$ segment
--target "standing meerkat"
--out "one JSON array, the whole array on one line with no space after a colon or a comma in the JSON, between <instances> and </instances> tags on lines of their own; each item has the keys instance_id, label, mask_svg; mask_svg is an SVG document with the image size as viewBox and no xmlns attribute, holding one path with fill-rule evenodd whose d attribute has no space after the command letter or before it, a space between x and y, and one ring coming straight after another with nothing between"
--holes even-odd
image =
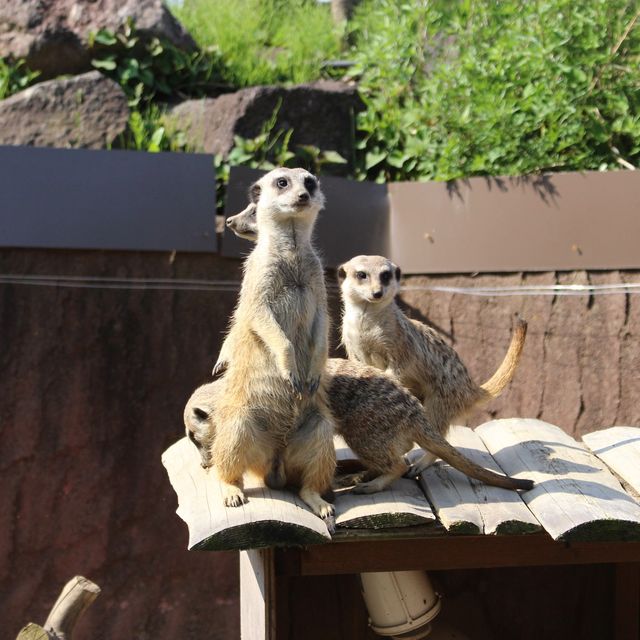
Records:
<instances>
[{"instance_id":1,"label":"standing meerkat","mask_svg":"<svg viewBox=\"0 0 640 640\"><path fill-rule=\"evenodd\" d=\"M446 440L444 436L431 425L419 400L389 375L373 367L354 361L333 358L327 361L328 395L337 430L368 470L369 481L356 485L353 491L359 493L371 493L383 490L407 471L403 455L412 448L414 442L465 474L488 484L514 490L529 490L534 486L532 481L504 476L484 468L471 461ZM187 434L201 454L203 467L211 465L212 461L210 452L217 436L216 409L222 394L224 378L199 387L188 401L184 414Z\"/></svg>"},{"instance_id":2,"label":"standing meerkat","mask_svg":"<svg viewBox=\"0 0 640 640\"><path fill-rule=\"evenodd\" d=\"M462 417L478 405L498 396L511 379L519 360L526 336L526 322L518 320L505 358L492 377L485 384L478 385L472 380L465 366L454 349L446 343L436 331L421 322L408 318L397 305L395 297L399 291L400 268L385 257L361 255L353 258L338 268L338 275L344 308L342 326L342 340L349 358L376 367L394 376L422 402L429 423L445 437L453 420ZM434 460L435 456L426 456L414 465L414 472L419 473Z\"/></svg>"},{"instance_id":3,"label":"standing meerkat","mask_svg":"<svg viewBox=\"0 0 640 640\"><path fill-rule=\"evenodd\" d=\"M237 506L246 501L242 488L243 473L250 470L276 487L288 482L300 486L300 496L318 516L330 520L334 508L320 496L330 491L335 465L333 442L333 421L326 401L323 377L328 350L328 313L323 268L311 242L313 226L324 201L317 179L304 169L276 169L265 175L251 187L250 196L255 209L259 240L244 264L244 276L238 304L233 314L227 343L233 345L232 358L216 366L217 374L227 367L222 381L224 390L216 405L216 436L211 445L211 455L223 485L225 505Z\"/></svg>"},{"instance_id":4,"label":"standing meerkat","mask_svg":"<svg viewBox=\"0 0 640 640\"><path fill-rule=\"evenodd\" d=\"M332 413L337 421L337 429L370 471L381 476L354 489L361 492L379 491L407 469L401 456L410 450L415 441L428 453L415 463L413 470L417 475L438 456L459 470L486 483L511 489L530 489L533 483L498 475L475 464L453 447L445 438L450 423L444 429L430 421L430 415L415 397L397 382L397 376L380 374L378 370L356 360L329 359L327 365L329 377L329 400ZM227 219L226 224L237 235L256 243L258 236L255 209L250 206L241 212ZM222 347L217 365L223 368L228 364L228 358L233 352L233 336L229 336ZM457 362L464 368L455 351L445 344ZM392 274L398 283L400 274L399 269ZM518 342L521 350L524 334ZM195 403L192 411L198 411ZM193 425L203 424L196 420Z\"/></svg>"}]
</instances>

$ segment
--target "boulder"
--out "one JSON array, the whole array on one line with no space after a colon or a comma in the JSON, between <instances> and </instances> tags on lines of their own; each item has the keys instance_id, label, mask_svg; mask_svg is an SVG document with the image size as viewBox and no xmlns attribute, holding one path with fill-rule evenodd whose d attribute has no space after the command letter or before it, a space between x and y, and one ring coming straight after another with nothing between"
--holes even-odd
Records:
<instances>
[{"instance_id":1,"label":"boulder","mask_svg":"<svg viewBox=\"0 0 640 640\"><path fill-rule=\"evenodd\" d=\"M163 38L180 48L194 51L197 47L194 40L160 0L18 0L14 2L0 2L0 57L24 58L31 69L41 71L44 79L59 75L79 73L90 69L91 53L88 43L89 34L103 28L114 31L122 27L129 18L135 21L136 26L142 36Z\"/></svg>"},{"instance_id":2,"label":"boulder","mask_svg":"<svg viewBox=\"0 0 640 640\"><path fill-rule=\"evenodd\" d=\"M188 143L198 150L226 157L234 145L234 135L249 139L256 137L281 102L274 131L294 129L290 145L313 145L322 150L335 150L348 160L352 154L354 112L363 107L355 88L339 82L322 81L314 84L296 86L289 88L274 86L256 86L218 97L186 101L173 108L167 117L172 127L184 132Z\"/></svg>"},{"instance_id":3,"label":"boulder","mask_svg":"<svg viewBox=\"0 0 640 640\"><path fill-rule=\"evenodd\" d=\"M0 144L63 147L103 148L113 142L115 138L125 130L129 116L129 111L126 96L118 84L95 71L68 79L47 81L35 85L0 102Z\"/></svg>"}]
</instances>

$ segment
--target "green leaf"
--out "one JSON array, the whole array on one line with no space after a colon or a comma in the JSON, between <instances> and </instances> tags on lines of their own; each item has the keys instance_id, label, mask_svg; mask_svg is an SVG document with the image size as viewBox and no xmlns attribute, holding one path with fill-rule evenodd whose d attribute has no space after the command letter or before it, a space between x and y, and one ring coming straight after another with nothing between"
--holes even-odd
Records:
<instances>
[{"instance_id":1,"label":"green leaf","mask_svg":"<svg viewBox=\"0 0 640 640\"><path fill-rule=\"evenodd\" d=\"M91 63L94 67L98 69L102 69L107 71L111 71L116 69L117 65L116 61L110 57L109 58L99 59L92 59Z\"/></svg>"},{"instance_id":2,"label":"green leaf","mask_svg":"<svg viewBox=\"0 0 640 640\"><path fill-rule=\"evenodd\" d=\"M326 162L336 164L346 164L347 160L341 155L337 152L333 150L322 151L323 158Z\"/></svg>"}]
</instances>

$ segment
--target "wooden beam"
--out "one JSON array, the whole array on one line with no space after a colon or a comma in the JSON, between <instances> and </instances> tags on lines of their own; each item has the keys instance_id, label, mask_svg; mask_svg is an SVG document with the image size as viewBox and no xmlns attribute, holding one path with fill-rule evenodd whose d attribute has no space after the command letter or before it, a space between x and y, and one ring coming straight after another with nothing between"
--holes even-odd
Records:
<instances>
[{"instance_id":1,"label":"wooden beam","mask_svg":"<svg viewBox=\"0 0 640 640\"><path fill-rule=\"evenodd\" d=\"M312 546L302 550L286 549L276 551L276 570L283 575L318 575L418 569L433 570L476 569L480 568L637 562L640 557L640 542L620 542L596 543L582 542L568 543L556 542L544 534L505 536L456 536L403 539L334 542L328 545Z\"/></svg>"}]
</instances>

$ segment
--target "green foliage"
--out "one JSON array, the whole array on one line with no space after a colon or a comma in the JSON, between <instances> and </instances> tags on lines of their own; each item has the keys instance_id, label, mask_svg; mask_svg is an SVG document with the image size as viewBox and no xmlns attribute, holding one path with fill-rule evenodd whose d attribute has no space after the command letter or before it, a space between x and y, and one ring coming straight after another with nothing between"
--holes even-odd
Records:
<instances>
[{"instance_id":1,"label":"green foliage","mask_svg":"<svg viewBox=\"0 0 640 640\"><path fill-rule=\"evenodd\" d=\"M637 1L615 0L502 0L417 1L371 0L360 5L352 25L353 56L358 65L351 72L361 76L360 90L368 108L359 116L359 177L382 180L419 179L452 179L473 175L525 174L545 170L574 170L610 168L640 163L640 33Z\"/></svg>"},{"instance_id":2,"label":"green foliage","mask_svg":"<svg viewBox=\"0 0 640 640\"><path fill-rule=\"evenodd\" d=\"M163 119L163 111L155 105L147 105L137 109L132 109L130 115L126 132L118 139L117 144L119 148L152 152L167 151L189 151L183 132L173 130L167 127Z\"/></svg>"},{"instance_id":3,"label":"green foliage","mask_svg":"<svg viewBox=\"0 0 640 640\"><path fill-rule=\"evenodd\" d=\"M4 99L26 88L34 83L40 73L29 70L23 60L13 62L0 58L0 100Z\"/></svg>"},{"instance_id":4,"label":"green foliage","mask_svg":"<svg viewBox=\"0 0 640 640\"><path fill-rule=\"evenodd\" d=\"M331 19L328 6L310 0L185 0L181 6L175 6L172 10L201 46L217 46L227 66L227 80L232 84L240 87L258 84L268 84L286 82L307 82L320 78L322 62L340 55L340 34L336 31Z\"/></svg>"},{"instance_id":5,"label":"green foliage","mask_svg":"<svg viewBox=\"0 0 640 640\"><path fill-rule=\"evenodd\" d=\"M93 66L120 84L127 95L131 107L147 104L153 100L166 100L178 97L200 97L206 95L214 86L218 86L223 73L222 64L218 53L213 49L197 52L186 52L165 41L161 41L157 38L141 39L132 23L128 23L120 32L114 33L103 29L92 35L90 42L94 50Z\"/></svg>"}]
</instances>

